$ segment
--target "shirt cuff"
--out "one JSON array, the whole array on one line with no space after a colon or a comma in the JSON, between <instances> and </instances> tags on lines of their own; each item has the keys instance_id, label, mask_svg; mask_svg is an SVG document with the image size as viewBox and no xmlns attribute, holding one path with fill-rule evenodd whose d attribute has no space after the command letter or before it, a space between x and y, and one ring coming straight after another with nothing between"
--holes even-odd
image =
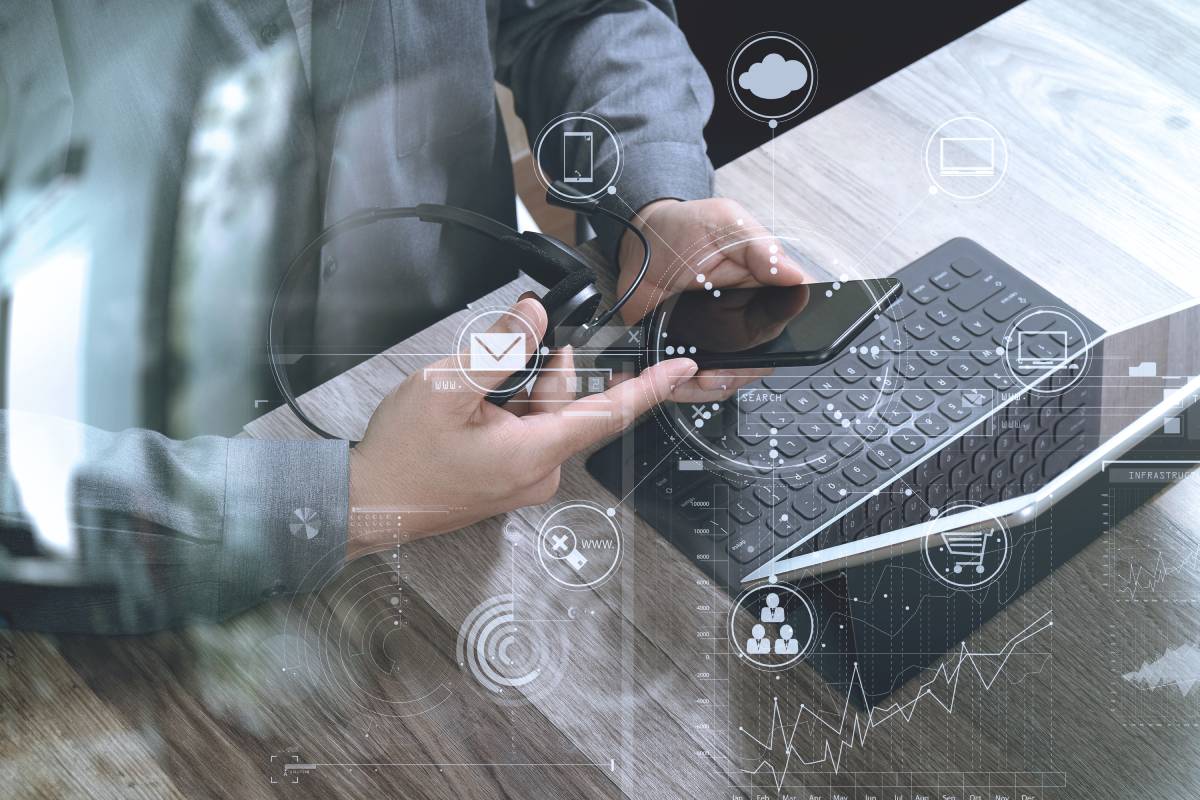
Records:
<instances>
[{"instance_id":1,"label":"shirt cuff","mask_svg":"<svg viewBox=\"0 0 1200 800\"><path fill-rule=\"evenodd\" d=\"M341 567L345 558L349 509L349 444L344 441L274 441L235 439L228 443L223 539L218 576L217 618L222 619L252 606L275 594L313 591Z\"/></svg>"},{"instance_id":2,"label":"shirt cuff","mask_svg":"<svg viewBox=\"0 0 1200 800\"><path fill-rule=\"evenodd\" d=\"M622 163L615 194L604 194L599 204L626 219L632 219L635 212L654 200L669 198L686 201L711 197L713 184L713 169L703 145L679 142L647 142L623 146L621 155ZM588 220L596 232L603 252L616 262L616 251L625 228L615 221L596 215ZM603 175L602 167L596 169Z\"/></svg>"}]
</instances>

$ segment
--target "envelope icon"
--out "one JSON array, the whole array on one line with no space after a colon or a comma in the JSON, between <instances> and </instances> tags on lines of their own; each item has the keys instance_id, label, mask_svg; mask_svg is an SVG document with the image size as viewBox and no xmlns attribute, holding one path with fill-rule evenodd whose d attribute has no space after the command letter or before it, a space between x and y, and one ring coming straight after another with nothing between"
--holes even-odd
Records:
<instances>
[{"instance_id":1,"label":"envelope icon","mask_svg":"<svg viewBox=\"0 0 1200 800\"><path fill-rule=\"evenodd\" d=\"M470 370L514 372L524 368L526 360L523 333L509 333L488 332L470 334Z\"/></svg>"}]
</instances>

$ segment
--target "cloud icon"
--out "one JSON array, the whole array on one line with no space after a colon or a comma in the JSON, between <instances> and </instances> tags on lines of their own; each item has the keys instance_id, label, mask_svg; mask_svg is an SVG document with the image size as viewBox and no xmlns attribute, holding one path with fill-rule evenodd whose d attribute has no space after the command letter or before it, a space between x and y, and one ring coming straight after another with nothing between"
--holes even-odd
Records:
<instances>
[{"instance_id":1,"label":"cloud icon","mask_svg":"<svg viewBox=\"0 0 1200 800\"><path fill-rule=\"evenodd\" d=\"M754 64L738 77L738 86L747 90L760 99L769 100L779 99L803 87L808 81L808 70L801 61L790 59L786 60L779 53L770 53L760 62Z\"/></svg>"}]
</instances>

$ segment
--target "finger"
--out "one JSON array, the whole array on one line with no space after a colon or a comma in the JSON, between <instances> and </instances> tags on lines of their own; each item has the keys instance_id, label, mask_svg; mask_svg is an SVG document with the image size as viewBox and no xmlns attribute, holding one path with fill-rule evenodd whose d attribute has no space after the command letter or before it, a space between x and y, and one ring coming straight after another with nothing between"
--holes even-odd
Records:
<instances>
[{"instance_id":1,"label":"finger","mask_svg":"<svg viewBox=\"0 0 1200 800\"><path fill-rule=\"evenodd\" d=\"M575 399L574 384L576 377L573 361L573 349L568 345L553 353L533 387L528 406L531 412L545 413L559 410Z\"/></svg>"},{"instance_id":2,"label":"finger","mask_svg":"<svg viewBox=\"0 0 1200 800\"><path fill-rule=\"evenodd\" d=\"M467 350L448 360L453 367L465 370L468 378L467 383L471 391L457 394L468 404L477 404L482 393L497 388L517 369L504 366L516 363L517 359L510 358L516 348L521 354L520 363L521 369L539 346L548 324L546 310L536 298L522 298L506 312L499 314L495 323L486 332L469 334L464 343Z\"/></svg>"},{"instance_id":3,"label":"finger","mask_svg":"<svg viewBox=\"0 0 1200 800\"><path fill-rule=\"evenodd\" d=\"M757 379L768 376L772 371L768 369L731 369L727 370L707 370L699 372L692 380L702 391L709 391L732 390L744 386Z\"/></svg>"},{"instance_id":4,"label":"finger","mask_svg":"<svg viewBox=\"0 0 1200 800\"><path fill-rule=\"evenodd\" d=\"M793 285L806 282L807 278L800 264L785 253L783 249L774 238L754 238L734 244L723 251L725 258L739 265L753 277L760 285Z\"/></svg>"},{"instance_id":5,"label":"finger","mask_svg":"<svg viewBox=\"0 0 1200 800\"><path fill-rule=\"evenodd\" d=\"M739 387L731 384L722 389L706 390L693 380L684 382L676 388L668 399L676 403L697 403L720 402L730 398Z\"/></svg>"},{"instance_id":6,"label":"finger","mask_svg":"<svg viewBox=\"0 0 1200 800\"><path fill-rule=\"evenodd\" d=\"M622 430L655 405L668 398L676 386L696 374L697 366L691 359L673 359L658 364L644 371L638 376L622 382L601 393L578 399L556 413L531 416L525 419L531 441L542 444L558 463Z\"/></svg>"}]
</instances>

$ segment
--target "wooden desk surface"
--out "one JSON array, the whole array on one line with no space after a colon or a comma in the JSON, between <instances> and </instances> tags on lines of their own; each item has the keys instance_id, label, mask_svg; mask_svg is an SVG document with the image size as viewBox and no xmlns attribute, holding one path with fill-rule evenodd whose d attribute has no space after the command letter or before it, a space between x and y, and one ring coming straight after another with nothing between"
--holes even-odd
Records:
<instances>
[{"instance_id":1,"label":"wooden desk surface","mask_svg":"<svg viewBox=\"0 0 1200 800\"><path fill-rule=\"evenodd\" d=\"M618 575L595 591L565 592L547 584L533 559L532 537L547 508L528 508L459 533L396 548L402 583L395 589L391 551L351 564L316 597L269 603L224 625L121 640L2 635L0 783L19 796L180 796L593 797L721 797L778 794L775 772L788 760L779 730L758 763L748 733L765 740L772 729L772 697L781 697L780 719L789 726L801 701L819 711L795 729L796 753L812 754L828 739L838 760L781 774L783 793L864 796L868 787L904 786L938 795L992 787L1014 797L1185 797L1200 787L1200 694L1187 683L1152 688L1123 676L1179 647L1200 679L1200 583L1195 560L1200 483L1193 478L1165 491L983 627L965 645L974 653L994 653L1031 621L1050 611L1055 626L995 682L996 658L971 658L952 707L943 692L918 696L918 680L896 694L904 710L885 720L840 719L841 703L805 665L778 677L740 670L720 645L729 601L626 507L616 515L627 547ZM1108 328L1200 293L1200 160L1200 7L1193 3L1033 0L719 171L718 192L742 200L761 220L815 227L886 274L953 236L972 237ZM456 662L458 629L476 605L514 594L519 615L551 628L552 687L510 705L490 695ZM1004 134L1012 155L1004 183L983 201L957 202L930 193L921 160L924 140L938 122L965 111L983 115ZM445 351L454 317L311 393L306 402L357 435L378 399L424 360L403 354ZM1117 543L1169 554L1141 591L1119 590ZM575 460L568 464L559 498L614 503ZM253 436L306 436L286 412L277 410L246 427ZM392 633L378 624L400 594L409 624ZM510 300L519 287L509 286L490 302ZM285 773L284 763L314 765Z\"/></svg>"}]
</instances>

